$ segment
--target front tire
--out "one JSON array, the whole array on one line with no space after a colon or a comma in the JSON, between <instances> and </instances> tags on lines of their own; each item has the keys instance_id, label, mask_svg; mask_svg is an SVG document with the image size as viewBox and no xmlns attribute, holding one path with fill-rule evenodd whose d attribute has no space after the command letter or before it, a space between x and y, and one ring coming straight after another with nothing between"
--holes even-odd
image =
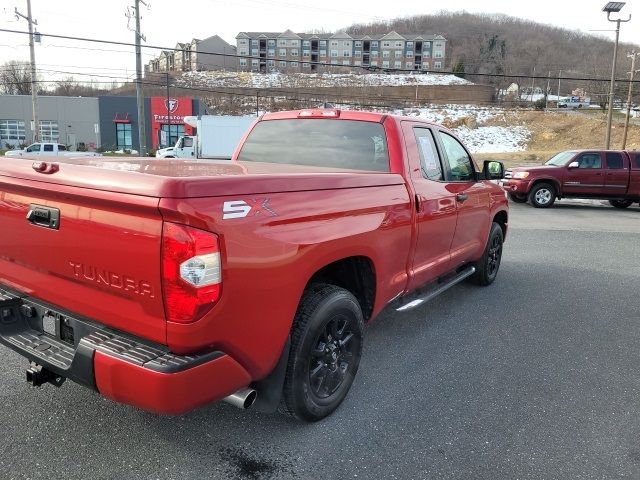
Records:
<instances>
[{"instance_id":1,"label":"front tire","mask_svg":"<svg viewBox=\"0 0 640 480\"><path fill-rule=\"evenodd\" d=\"M556 198L556 193L555 189L552 184L546 183L539 183L534 186L530 192L528 197L529 201L534 207L539 208L547 208L551 207L554 203Z\"/></svg>"},{"instance_id":2,"label":"front tire","mask_svg":"<svg viewBox=\"0 0 640 480\"><path fill-rule=\"evenodd\" d=\"M483 256L475 265L476 269L473 279L478 285L485 286L491 285L497 276L501 261L504 238L503 232L501 227L498 223L493 222Z\"/></svg>"},{"instance_id":3,"label":"front tire","mask_svg":"<svg viewBox=\"0 0 640 480\"><path fill-rule=\"evenodd\" d=\"M520 194L508 193L508 198L512 201L516 203L525 203L527 202L527 198L526 194Z\"/></svg>"},{"instance_id":4,"label":"front tire","mask_svg":"<svg viewBox=\"0 0 640 480\"><path fill-rule=\"evenodd\" d=\"M323 284L313 284L305 291L294 320L291 335L291 348L288 361L282 400L280 407L281 412L303 421L312 422L320 420L333 412L344 400L355 378L362 352L364 329L364 321L361 308L355 297L348 291L335 285Z\"/></svg>"},{"instance_id":5,"label":"front tire","mask_svg":"<svg viewBox=\"0 0 640 480\"><path fill-rule=\"evenodd\" d=\"M633 204L633 200L609 200L610 205L611 205L616 208L623 209L627 208Z\"/></svg>"}]
</instances>

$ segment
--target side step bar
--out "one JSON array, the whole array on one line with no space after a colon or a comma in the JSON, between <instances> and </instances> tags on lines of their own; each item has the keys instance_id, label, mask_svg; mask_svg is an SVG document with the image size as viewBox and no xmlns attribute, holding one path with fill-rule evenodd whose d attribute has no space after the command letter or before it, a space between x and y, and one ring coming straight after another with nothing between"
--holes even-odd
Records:
<instances>
[{"instance_id":1,"label":"side step bar","mask_svg":"<svg viewBox=\"0 0 640 480\"><path fill-rule=\"evenodd\" d=\"M400 306L395 308L396 311L407 311L417 307L429 301L440 294L474 274L476 271L475 267L471 266L447 279L445 282L440 284L432 290L427 291L423 293L411 294L406 297L402 297L396 301L403 303ZM410 297L411 300L407 301Z\"/></svg>"}]
</instances>

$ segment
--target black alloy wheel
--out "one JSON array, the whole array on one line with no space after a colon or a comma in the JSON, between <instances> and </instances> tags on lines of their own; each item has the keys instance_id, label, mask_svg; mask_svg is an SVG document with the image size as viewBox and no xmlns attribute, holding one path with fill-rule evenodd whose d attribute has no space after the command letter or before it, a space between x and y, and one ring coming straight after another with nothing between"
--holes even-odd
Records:
<instances>
[{"instance_id":1,"label":"black alloy wheel","mask_svg":"<svg viewBox=\"0 0 640 480\"><path fill-rule=\"evenodd\" d=\"M496 276L499 268L502 255L503 244L501 235L494 235L491 239L487 257L487 273L488 277L493 278Z\"/></svg>"},{"instance_id":2,"label":"black alloy wheel","mask_svg":"<svg viewBox=\"0 0 640 480\"><path fill-rule=\"evenodd\" d=\"M317 421L332 413L344 400L355 378L362 352L364 329L364 321L361 307L358 301L351 292L338 286L324 283L317 283L309 286L304 293L295 316L291 332L291 345L280 408L280 412L306 422Z\"/></svg>"},{"instance_id":3,"label":"black alloy wheel","mask_svg":"<svg viewBox=\"0 0 640 480\"><path fill-rule=\"evenodd\" d=\"M483 256L479 261L475 263L476 272L472 278L478 285L485 286L490 285L496 279L500 266L502 257L504 236L502 227L497 223L493 221Z\"/></svg>"},{"instance_id":4,"label":"black alloy wheel","mask_svg":"<svg viewBox=\"0 0 640 480\"><path fill-rule=\"evenodd\" d=\"M309 381L312 393L320 400L327 399L337 391L343 383L348 372L353 370L355 354L360 350L360 338L353 332L354 328L349 319L340 313L328 321L316 340L316 344L309 363Z\"/></svg>"}]
</instances>

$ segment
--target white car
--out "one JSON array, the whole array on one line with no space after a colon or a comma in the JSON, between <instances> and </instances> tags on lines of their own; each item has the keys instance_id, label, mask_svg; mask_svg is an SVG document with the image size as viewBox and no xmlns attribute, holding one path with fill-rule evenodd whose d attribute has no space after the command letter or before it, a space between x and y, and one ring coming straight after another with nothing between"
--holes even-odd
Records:
<instances>
[{"instance_id":1,"label":"white car","mask_svg":"<svg viewBox=\"0 0 640 480\"><path fill-rule=\"evenodd\" d=\"M5 152L5 156L10 157L25 157L30 158L40 156L56 156L60 155L65 156L103 156L99 153L95 152L74 152L68 151L66 145L55 143L33 143L24 149L18 150L12 150Z\"/></svg>"}]
</instances>

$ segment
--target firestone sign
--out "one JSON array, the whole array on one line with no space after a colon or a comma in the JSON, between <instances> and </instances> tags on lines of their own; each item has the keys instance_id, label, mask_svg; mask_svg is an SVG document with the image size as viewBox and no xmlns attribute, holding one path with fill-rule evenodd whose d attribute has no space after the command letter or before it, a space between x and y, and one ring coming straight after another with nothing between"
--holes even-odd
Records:
<instances>
[{"instance_id":1,"label":"firestone sign","mask_svg":"<svg viewBox=\"0 0 640 480\"><path fill-rule=\"evenodd\" d=\"M165 99L164 104L165 102L165 107L168 111L170 113L174 113L178 108L179 102L177 99L169 97L168 99Z\"/></svg>"},{"instance_id":2,"label":"firestone sign","mask_svg":"<svg viewBox=\"0 0 640 480\"><path fill-rule=\"evenodd\" d=\"M155 97L151 97L151 120L152 140L153 148L158 148L160 141L160 132L163 125L179 125L184 127L184 135L193 135L193 128L184 123L184 117L193 115L192 106L192 99L187 97Z\"/></svg>"}]
</instances>

